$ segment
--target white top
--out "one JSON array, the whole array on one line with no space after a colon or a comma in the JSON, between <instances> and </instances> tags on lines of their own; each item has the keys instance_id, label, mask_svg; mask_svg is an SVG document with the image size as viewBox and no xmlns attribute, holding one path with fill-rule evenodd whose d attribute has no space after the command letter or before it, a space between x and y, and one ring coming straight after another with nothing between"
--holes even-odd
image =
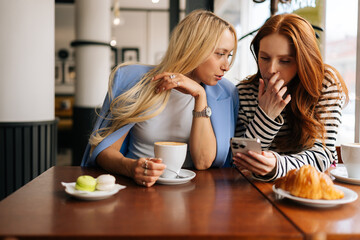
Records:
<instances>
[{"instance_id":1,"label":"white top","mask_svg":"<svg viewBox=\"0 0 360 240\"><path fill-rule=\"evenodd\" d=\"M194 98L190 95L184 94L174 89L171 91L169 100L163 112L152 118L143 122L136 123L130 132L129 152L126 155L126 157L137 159L140 157L154 157L154 143L160 141L165 141L184 142L188 144L192 125L192 111L194 108ZM192 167L193 165L190 157L189 148L188 146L188 153L183 167Z\"/></svg>"}]
</instances>

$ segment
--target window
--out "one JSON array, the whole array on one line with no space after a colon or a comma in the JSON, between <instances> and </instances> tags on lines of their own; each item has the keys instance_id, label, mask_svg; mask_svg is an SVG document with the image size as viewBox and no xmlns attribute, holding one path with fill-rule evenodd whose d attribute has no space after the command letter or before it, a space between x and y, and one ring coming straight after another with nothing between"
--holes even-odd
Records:
<instances>
[{"instance_id":1,"label":"window","mask_svg":"<svg viewBox=\"0 0 360 240\"><path fill-rule=\"evenodd\" d=\"M355 138L355 98L356 66L356 48L357 38L358 0L349 0L345 1L331 0L326 0L326 28L325 32L326 36L325 47L325 55L324 59L326 63L330 64L338 70L344 79L348 88L350 100L348 104L343 110L342 123L339 130L337 144L338 145L345 142L354 142Z\"/></svg>"}]
</instances>

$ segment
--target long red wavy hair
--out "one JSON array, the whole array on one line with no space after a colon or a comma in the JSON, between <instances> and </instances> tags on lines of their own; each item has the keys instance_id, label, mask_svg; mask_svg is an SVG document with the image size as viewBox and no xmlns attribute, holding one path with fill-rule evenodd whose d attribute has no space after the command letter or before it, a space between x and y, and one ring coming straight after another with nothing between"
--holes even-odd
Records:
<instances>
[{"instance_id":1,"label":"long red wavy hair","mask_svg":"<svg viewBox=\"0 0 360 240\"><path fill-rule=\"evenodd\" d=\"M254 38L251 43L251 50L257 63L260 44L260 40L269 35L275 33L280 34L288 38L295 52L298 71L295 77L288 86L292 99L286 108L287 118L291 133L283 137L277 137L278 148L281 149L281 146L287 146L282 150L293 151L309 148L313 146L316 139L321 139L324 144L326 130L323 123L320 118L320 112L325 110L317 108L319 100L326 98L322 95L323 83L324 79L328 76L333 79L337 79L336 83L339 92L338 99L345 95L347 103L348 99L348 91L343 79L336 69L324 63L318 46L315 33L313 28L309 22L296 14L284 14L271 17L260 29ZM259 69L258 72L249 79L250 82L257 84L261 75Z\"/></svg>"}]
</instances>

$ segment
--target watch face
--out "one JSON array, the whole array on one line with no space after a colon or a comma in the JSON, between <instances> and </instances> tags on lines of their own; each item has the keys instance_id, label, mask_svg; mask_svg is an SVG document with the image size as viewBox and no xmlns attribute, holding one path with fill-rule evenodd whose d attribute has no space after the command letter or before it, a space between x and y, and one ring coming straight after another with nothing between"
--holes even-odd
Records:
<instances>
[{"instance_id":1,"label":"watch face","mask_svg":"<svg viewBox=\"0 0 360 240\"><path fill-rule=\"evenodd\" d=\"M205 111L207 117L210 117L212 113L211 108L209 107L207 107Z\"/></svg>"}]
</instances>

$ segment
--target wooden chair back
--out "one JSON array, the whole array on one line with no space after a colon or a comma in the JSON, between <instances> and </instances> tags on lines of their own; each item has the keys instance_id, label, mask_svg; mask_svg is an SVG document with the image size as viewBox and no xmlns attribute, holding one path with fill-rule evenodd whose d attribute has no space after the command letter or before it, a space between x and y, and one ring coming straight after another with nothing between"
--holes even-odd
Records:
<instances>
[{"instance_id":1,"label":"wooden chair back","mask_svg":"<svg viewBox=\"0 0 360 240\"><path fill-rule=\"evenodd\" d=\"M341 155L341 150L340 146L336 146L336 149L338 157L338 163L343 163Z\"/></svg>"}]
</instances>

